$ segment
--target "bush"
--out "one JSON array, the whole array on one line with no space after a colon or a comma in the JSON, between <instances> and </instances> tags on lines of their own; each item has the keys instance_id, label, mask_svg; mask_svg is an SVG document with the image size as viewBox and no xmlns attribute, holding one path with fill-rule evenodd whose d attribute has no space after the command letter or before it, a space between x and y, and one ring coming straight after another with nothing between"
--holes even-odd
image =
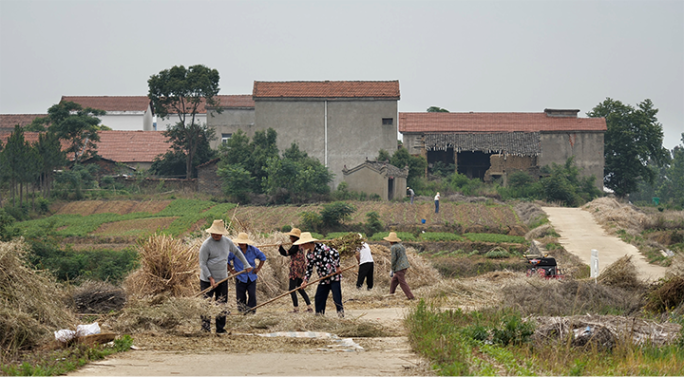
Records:
<instances>
[{"instance_id":1,"label":"bush","mask_svg":"<svg viewBox=\"0 0 684 384\"><path fill-rule=\"evenodd\" d=\"M342 222L351 217L351 214L357 210L354 206L347 204L343 202L335 202L330 204L325 205L323 209L320 214L321 220L322 225L327 229L331 229L339 227L342 223Z\"/></svg>"},{"instance_id":2,"label":"bush","mask_svg":"<svg viewBox=\"0 0 684 384\"><path fill-rule=\"evenodd\" d=\"M379 218L379 214L375 211L371 211L366 214L367 220L364 225L365 231L367 236L372 236L376 233L384 229L384 225L382 223Z\"/></svg>"}]
</instances>

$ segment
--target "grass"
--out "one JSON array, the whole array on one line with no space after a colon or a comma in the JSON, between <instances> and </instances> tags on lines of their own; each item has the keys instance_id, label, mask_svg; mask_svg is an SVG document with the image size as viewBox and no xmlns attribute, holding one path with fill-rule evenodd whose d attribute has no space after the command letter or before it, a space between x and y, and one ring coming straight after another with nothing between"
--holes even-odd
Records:
<instances>
[{"instance_id":1,"label":"grass","mask_svg":"<svg viewBox=\"0 0 684 384\"><path fill-rule=\"evenodd\" d=\"M515 243L524 244L528 242L524 237L520 236L512 236L500 234L482 233L467 233L462 236L464 236L471 241L476 242L504 243Z\"/></svg>"}]
</instances>

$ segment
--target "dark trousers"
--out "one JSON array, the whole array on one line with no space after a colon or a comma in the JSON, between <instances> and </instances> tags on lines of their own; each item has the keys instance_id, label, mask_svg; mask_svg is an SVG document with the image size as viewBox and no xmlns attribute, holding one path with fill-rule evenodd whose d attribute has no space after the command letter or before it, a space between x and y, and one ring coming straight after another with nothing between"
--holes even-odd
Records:
<instances>
[{"instance_id":1,"label":"dark trousers","mask_svg":"<svg viewBox=\"0 0 684 384\"><path fill-rule=\"evenodd\" d=\"M435 213L439 213L439 200L435 200Z\"/></svg>"},{"instance_id":2,"label":"dark trousers","mask_svg":"<svg viewBox=\"0 0 684 384\"><path fill-rule=\"evenodd\" d=\"M373 288L374 262L367 262L359 265L358 275L356 285L356 287L360 289L362 287L364 280L366 280L367 288L369 290Z\"/></svg>"},{"instance_id":3,"label":"dark trousers","mask_svg":"<svg viewBox=\"0 0 684 384\"><path fill-rule=\"evenodd\" d=\"M315 298L315 313L318 314L324 315L327 301L330 291L332 291L333 300L336 308L337 312L343 311L342 299L342 295L340 281L333 281L329 284L319 284L316 291Z\"/></svg>"},{"instance_id":4,"label":"dark trousers","mask_svg":"<svg viewBox=\"0 0 684 384\"><path fill-rule=\"evenodd\" d=\"M305 302L307 306L311 304L311 302L305 290L306 289L300 289L294 292L291 292L291 296L294 307L298 307L297 291L299 292ZM289 279L289 286L288 290L291 291L300 286L303 280L301 278Z\"/></svg>"},{"instance_id":5,"label":"dark trousers","mask_svg":"<svg viewBox=\"0 0 684 384\"><path fill-rule=\"evenodd\" d=\"M210 300L215 297L216 301L217 302L225 305L227 302L228 282L224 281L215 288L204 294L204 297ZM223 310L215 319L217 333L225 330L227 310ZM211 328L211 321L209 317L205 316L201 316L202 324L202 329L205 331L210 332ZM211 283L201 280L200 281L200 290L202 291L210 287Z\"/></svg>"},{"instance_id":6,"label":"dark trousers","mask_svg":"<svg viewBox=\"0 0 684 384\"><path fill-rule=\"evenodd\" d=\"M406 269L395 272L391 280L390 285L390 294L394 294L396 290L398 284L409 300L410 299L414 299L414 296L405 280Z\"/></svg>"},{"instance_id":7,"label":"dark trousers","mask_svg":"<svg viewBox=\"0 0 684 384\"><path fill-rule=\"evenodd\" d=\"M252 281L248 281L246 284L236 279L236 297L237 301L238 309L243 314L248 312L250 308L254 308L257 304L256 293L256 280ZM255 313L254 309L250 313Z\"/></svg>"}]
</instances>

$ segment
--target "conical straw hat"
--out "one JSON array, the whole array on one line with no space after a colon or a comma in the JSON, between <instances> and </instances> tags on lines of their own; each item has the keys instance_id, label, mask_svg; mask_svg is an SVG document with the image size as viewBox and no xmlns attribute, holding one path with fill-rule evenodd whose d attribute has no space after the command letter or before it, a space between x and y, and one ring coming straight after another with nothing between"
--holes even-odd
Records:
<instances>
[{"instance_id":1,"label":"conical straw hat","mask_svg":"<svg viewBox=\"0 0 684 384\"><path fill-rule=\"evenodd\" d=\"M228 233L225 228L225 225L223 220L214 220L211 227L205 230L207 233L214 234L228 235Z\"/></svg>"},{"instance_id":2,"label":"conical straw hat","mask_svg":"<svg viewBox=\"0 0 684 384\"><path fill-rule=\"evenodd\" d=\"M233 242L237 244L245 244L252 245L255 243L254 242L250 240L247 234L243 232L240 232L237 238L233 239Z\"/></svg>"},{"instance_id":3,"label":"conical straw hat","mask_svg":"<svg viewBox=\"0 0 684 384\"><path fill-rule=\"evenodd\" d=\"M293 243L295 245L299 245L312 242L318 241L319 240L312 237L310 232L303 232L298 240Z\"/></svg>"},{"instance_id":4,"label":"conical straw hat","mask_svg":"<svg viewBox=\"0 0 684 384\"><path fill-rule=\"evenodd\" d=\"M390 232L388 236L389 237L382 238L385 240L391 242L401 242L401 239L397 237L397 236L396 232Z\"/></svg>"},{"instance_id":5,"label":"conical straw hat","mask_svg":"<svg viewBox=\"0 0 684 384\"><path fill-rule=\"evenodd\" d=\"M301 230L297 228L292 228L290 232L286 235L293 236L299 238L301 235Z\"/></svg>"}]
</instances>

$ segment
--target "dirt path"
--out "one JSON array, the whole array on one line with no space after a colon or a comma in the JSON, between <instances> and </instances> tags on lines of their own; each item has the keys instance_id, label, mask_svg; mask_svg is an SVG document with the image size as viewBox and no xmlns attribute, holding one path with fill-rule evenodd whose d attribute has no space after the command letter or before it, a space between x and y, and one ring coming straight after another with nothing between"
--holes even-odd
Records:
<instances>
[{"instance_id":1,"label":"dirt path","mask_svg":"<svg viewBox=\"0 0 684 384\"><path fill-rule=\"evenodd\" d=\"M208 351L188 353L181 350L173 351L146 350L145 348L124 353L86 366L78 371L71 373L67 376L256 376L400 376L429 375L424 364L417 355L411 352L406 336L399 337L357 338L350 340L359 347L339 348L334 340L326 341L327 345L322 348L304 344L296 352L252 353L242 353L230 351ZM387 326L400 327L406 308L382 308L380 309L346 310L346 317L355 317L380 322ZM189 343L188 339L178 338L177 343Z\"/></svg>"},{"instance_id":2,"label":"dirt path","mask_svg":"<svg viewBox=\"0 0 684 384\"><path fill-rule=\"evenodd\" d=\"M637 248L624 242L617 237L607 234L603 228L596 222L591 213L579 208L542 207L547 215L551 224L556 230L560 236L559 242L567 251L577 256L588 265L590 264L592 248L598 250L599 260L599 274L605 268L625 255L632 255L632 262L636 267L640 279L653 281L664 276L666 268L660 266L649 264L645 256L641 254Z\"/></svg>"}]
</instances>

